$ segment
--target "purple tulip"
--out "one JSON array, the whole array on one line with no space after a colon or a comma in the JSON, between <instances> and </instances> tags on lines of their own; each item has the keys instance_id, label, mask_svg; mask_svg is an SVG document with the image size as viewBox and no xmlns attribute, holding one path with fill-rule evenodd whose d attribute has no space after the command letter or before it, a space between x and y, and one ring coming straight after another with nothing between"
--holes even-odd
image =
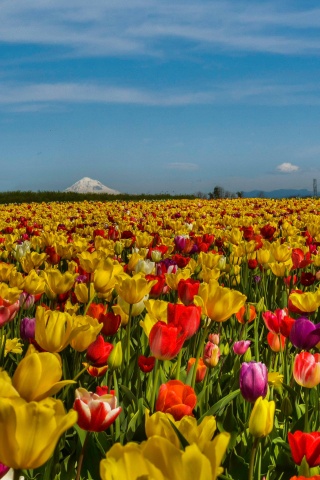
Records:
<instances>
[{"instance_id":1,"label":"purple tulip","mask_svg":"<svg viewBox=\"0 0 320 480\"><path fill-rule=\"evenodd\" d=\"M290 335L289 337L292 344L297 348L305 350L309 350L316 346L320 341L320 324L314 324L310 319L303 317L299 317L294 323L291 329Z\"/></svg>"},{"instance_id":2,"label":"purple tulip","mask_svg":"<svg viewBox=\"0 0 320 480\"><path fill-rule=\"evenodd\" d=\"M183 235L178 235L174 238L174 242L177 250L180 251L181 251L185 248L186 244L187 237Z\"/></svg>"},{"instance_id":3,"label":"purple tulip","mask_svg":"<svg viewBox=\"0 0 320 480\"><path fill-rule=\"evenodd\" d=\"M26 317L22 319L21 318L20 329L20 337L24 340L33 340L35 337L35 318L30 318Z\"/></svg>"},{"instance_id":4,"label":"purple tulip","mask_svg":"<svg viewBox=\"0 0 320 480\"><path fill-rule=\"evenodd\" d=\"M233 348L234 353L238 355L243 355L248 349L251 343L251 341L247 340L248 341L243 340L242 341L238 341L234 343Z\"/></svg>"},{"instance_id":5,"label":"purple tulip","mask_svg":"<svg viewBox=\"0 0 320 480\"><path fill-rule=\"evenodd\" d=\"M260 362L251 361L251 362L242 364L240 370L240 389L241 393L245 400L254 403L260 396L265 397L267 393L268 383L268 373L266 365Z\"/></svg>"}]
</instances>

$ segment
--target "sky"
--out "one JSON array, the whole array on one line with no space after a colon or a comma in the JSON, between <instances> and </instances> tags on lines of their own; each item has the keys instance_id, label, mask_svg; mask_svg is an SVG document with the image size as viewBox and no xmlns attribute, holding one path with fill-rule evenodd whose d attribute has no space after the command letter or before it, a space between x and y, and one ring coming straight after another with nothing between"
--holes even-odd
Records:
<instances>
[{"instance_id":1,"label":"sky","mask_svg":"<svg viewBox=\"0 0 320 480\"><path fill-rule=\"evenodd\" d=\"M261 2L256 0L89 0L0 0L0 191L27 190L63 190L86 176L123 193L160 193L179 194L208 193L217 185L231 192L256 190L269 191L282 188L313 190L313 179L317 179L320 188L320 6L319 0L274 0Z\"/></svg>"}]
</instances>

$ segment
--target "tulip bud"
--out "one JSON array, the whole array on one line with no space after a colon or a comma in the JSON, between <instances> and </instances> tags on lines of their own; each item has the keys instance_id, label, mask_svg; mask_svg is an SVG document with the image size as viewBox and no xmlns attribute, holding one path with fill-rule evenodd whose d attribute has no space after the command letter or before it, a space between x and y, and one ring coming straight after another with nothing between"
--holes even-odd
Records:
<instances>
[{"instance_id":1,"label":"tulip bud","mask_svg":"<svg viewBox=\"0 0 320 480\"><path fill-rule=\"evenodd\" d=\"M119 341L112 350L108 358L107 364L108 364L110 370L112 371L117 369L121 367L123 355L122 354L122 346L120 341Z\"/></svg>"},{"instance_id":2,"label":"tulip bud","mask_svg":"<svg viewBox=\"0 0 320 480\"><path fill-rule=\"evenodd\" d=\"M252 358L252 355L250 347L245 353L243 357L244 362L250 362Z\"/></svg>"},{"instance_id":3,"label":"tulip bud","mask_svg":"<svg viewBox=\"0 0 320 480\"><path fill-rule=\"evenodd\" d=\"M207 367L211 368L215 367L218 363L220 355L220 351L219 346L209 341L205 346L204 351L203 358L204 362Z\"/></svg>"},{"instance_id":4,"label":"tulip bud","mask_svg":"<svg viewBox=\"0 0 320 480\"><path fill-rule=\"evenodd\" d=\"M287 396L283 398L281 405L281 410L282 414L286 417L288 417L292 415L293 409L292 404L288 396Z\"/></svg>"},{"instance_id":5,"label":"tulip bud","mask_svg":"<svg viewBox=\"0 0 320 480\"><path fill-rule=\"evenodd\" d=\"M268 435L272 431L273 427L274 418L275 410L275 402L273 401L268 402L268 401L261 398L260 396L256 401L253 408L249 421L249 432L256 438L264 437Z\"/></svg>"},{"instance_id":6,"label":"tulip bud","mask_svg":"<svg viewBox=\"0 0 320 480\"><path fill-rule=\"evenodd\" d=\"M263 312L265 310L264 303L264 297L262 297L256 305L256 311L259 313Z\"/></svg>"},{"instance_id":7,"label":"tulip bud","mask_svg":"<svg viewBox=\"0 0 320 480\"><path fill-rule=\"evenodd\" d=\"M114 250L117 256L121 255L124 248L124 246L123 242L119 241L116 241L114 246Z\"/></svg>"}]
</instances>

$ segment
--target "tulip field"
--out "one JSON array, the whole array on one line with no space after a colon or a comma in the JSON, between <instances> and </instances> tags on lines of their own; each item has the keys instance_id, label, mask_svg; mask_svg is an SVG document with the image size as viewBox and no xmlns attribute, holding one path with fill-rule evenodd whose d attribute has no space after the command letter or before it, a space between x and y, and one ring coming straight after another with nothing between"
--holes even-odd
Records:
<instances>
[{"instance_id":1,"label":"tulip field","mask_svg":"<svg viewBox=\"0 0 320 480\"><path fill-rule=\"evenodd\" d=\"M7 204L0 207L0 478L51 480L283 480L320 479L320 200L316 198L278 200L248 199L133 201L97 201Z\"/></svg>"}]
</instances>

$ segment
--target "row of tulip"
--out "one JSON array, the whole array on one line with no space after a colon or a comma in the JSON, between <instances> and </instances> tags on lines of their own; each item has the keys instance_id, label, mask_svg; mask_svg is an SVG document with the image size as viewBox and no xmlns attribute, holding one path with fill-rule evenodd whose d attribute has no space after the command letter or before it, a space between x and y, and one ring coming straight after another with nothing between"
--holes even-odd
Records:
<instances>
[{"instance_id":1,"label":"row of tulip","mask_svg":"<svg viewBox=\"0 0 320 480\"><path fill-rule=\"evenodd\" d=\"M190 479L261 479L320 478L319 386L320 382L320 287L320 202L314 199L277 201L240 200L136 202L6 205L0 211L0 416L0 479L11 467L16 477L54 479Z\"/></svg>"}]
</instances>

